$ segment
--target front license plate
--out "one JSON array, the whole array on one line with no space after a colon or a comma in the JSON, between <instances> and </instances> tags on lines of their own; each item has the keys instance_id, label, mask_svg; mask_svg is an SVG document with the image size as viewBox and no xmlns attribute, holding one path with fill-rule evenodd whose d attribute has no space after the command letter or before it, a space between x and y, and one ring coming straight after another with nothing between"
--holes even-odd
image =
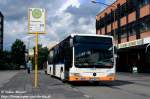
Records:
<instances>
[{"instance_id":1,"label":"front license plate","mask_svg":"<svg viewBox=\"0 0 150 99\"><path fill-rule=\"evenodd\" d=\"M91 78L92 81L96 81L96 78Z\"/></svg>"}]
</instances>

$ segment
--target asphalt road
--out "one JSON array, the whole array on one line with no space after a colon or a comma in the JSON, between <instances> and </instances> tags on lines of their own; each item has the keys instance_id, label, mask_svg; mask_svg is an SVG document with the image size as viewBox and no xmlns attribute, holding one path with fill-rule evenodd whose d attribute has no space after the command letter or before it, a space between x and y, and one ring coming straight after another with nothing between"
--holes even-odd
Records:
<instances>
[{"instance_id":1,"label":"asphalt road","mask_svg":"<svg viewBox=\"0 0 150 99\"><path fill-rule=\"evenodd\" d=\"M118 80L117 80L113 82L101 82L97 84L87 83L77 84L73 84L72 87L73 87L80 91L84 93L89 97L92 99L150 99L150 74L137 74L122 73L118 73L117 76Z\"/></svg>"},{"instance_id":2,"label":"asphalt road","mask_svg":"<svg viewBox=\"0 0 150 99\"><path fill-rule=\"evenodd\" d=\"M94 83L90 82L70 83L64 83L57 79L48 75L45 75L43 71L39 71L39 84L38 88L34 88L34 73L29 74L28 75L26 71L8 71L2 72L0 71L0 98L1 99L19 99L18 98L7 98L1 96L7 96L13 95L20 96L49 96L49 98L31 98L33 99L150 99L150 74L139 74L121 73L117 73L117 77L119 79L113 82L106 82ZM16 93L16 91L20 92L21 93ZM29 98L24 98L25 99L31 99ZM20 99L24 99L23 98L19 98Z\"/></svg>"}]
</instances>

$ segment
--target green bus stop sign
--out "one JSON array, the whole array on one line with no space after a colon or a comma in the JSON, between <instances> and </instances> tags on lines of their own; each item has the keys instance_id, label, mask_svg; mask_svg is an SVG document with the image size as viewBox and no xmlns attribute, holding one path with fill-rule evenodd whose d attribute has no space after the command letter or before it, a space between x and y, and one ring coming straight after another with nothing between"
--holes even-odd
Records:
<instances>
[{"instance_id":1,"label":"green bus stop sign","mask_svg":"<svg viewBox=\"0 0 150 99\"><path fill-rule=\"evenodd\" d=\"M37 19L41 17L42 15L42 13L40 9L34 9L32 12L32 16Z\"/></svg>"}]
</instances>

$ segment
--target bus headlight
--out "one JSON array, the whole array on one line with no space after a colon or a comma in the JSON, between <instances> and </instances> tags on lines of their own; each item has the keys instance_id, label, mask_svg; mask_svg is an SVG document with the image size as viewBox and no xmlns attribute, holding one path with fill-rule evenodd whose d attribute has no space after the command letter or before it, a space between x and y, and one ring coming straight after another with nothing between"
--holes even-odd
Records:
<instances>
[{"instance_id":1,"label":"bus headlight","mask_svg":"<svg viewBox=\"0 0 150 99\"><path fill-rule=\"evenodd\" d=\"M106 76L115 76L115 74L114 73L110 73Z\"/></svg>"}]
</instances>

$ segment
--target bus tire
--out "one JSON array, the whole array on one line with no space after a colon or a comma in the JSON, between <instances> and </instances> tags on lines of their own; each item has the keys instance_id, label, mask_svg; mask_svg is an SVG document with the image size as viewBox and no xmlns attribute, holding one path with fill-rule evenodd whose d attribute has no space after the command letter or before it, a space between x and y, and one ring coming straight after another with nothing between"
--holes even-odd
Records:
<instances>
[{"instance_id":1,"label":"bus tire","mask_svg":"<svg viewBox=\"0 0 150 99\"><path fill-rule=\"evenodd\" d=\"M47 75L47 71L45 71L46 76Z\"/></svg>"},{"instance_id":2,"label":"bus tire","mask_svg":"<svg viewBox=\"0 0 150 99\"><path fill-rule=\"evenodd\" d=\"M63 79L62 82L65 83L68 81L65 79Z\"/></svg>"},{"instance_id":3,"label":"bus tire","mask_svg":"<svg viewBox=\"0 0 150 99\"><path fill-rule=\"evenodd\" d=\"M61 81L65 81L65 80L62 76L63 72L61 72L60 77Z\"/></svg>"},{"instance_id":4,"label":"bus tire","mask_svg":"<svg viewBox=\"0 0 150 99\"><path fill-rule=\"evenodd\" d=\"M64 83L68 82L67 81L64 77L63 80L61 77L61 81Z\"/></svg>"}]
</instances>

